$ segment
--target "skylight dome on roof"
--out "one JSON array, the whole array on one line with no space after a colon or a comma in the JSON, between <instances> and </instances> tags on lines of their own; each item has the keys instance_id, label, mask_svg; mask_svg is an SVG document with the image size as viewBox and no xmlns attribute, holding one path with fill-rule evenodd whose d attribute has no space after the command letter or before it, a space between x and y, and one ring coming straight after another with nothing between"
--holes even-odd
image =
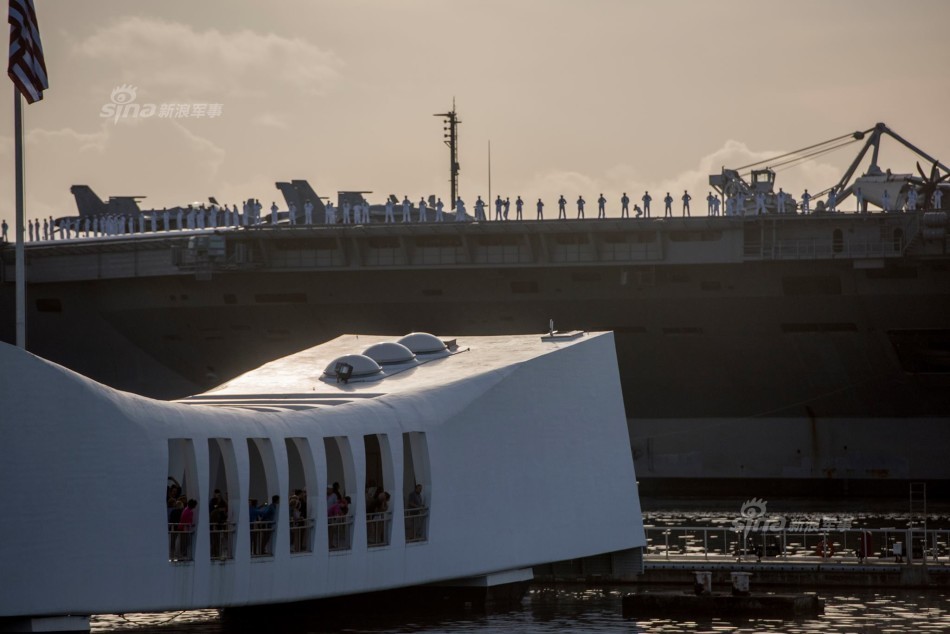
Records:
<instances>
[{"instance_id":1,"label":"skylight dome on roof","mask_svg":"<svg viewBox=\"0 0 950 634\"><path fill-rule=\"evenodd\" d=\"M405 363L415 359L415 354L408 348L404 345L394 342L382 342L370 346L364 350L362 354L374 360L381 365L401 363Z\"/></svg>"},{"instance_id":2,"label":"skylight dome on roof","mask_svg":"<svg viewBox=\"0 0 950 634\"><path fill-rule=\"evenodd\" d=\"M416 354L428 354L446 351L446 347L442 340L432 334L420 332L415 333L411 333L399 339L397 343L401 344Z\"/></svg>"},{"instance_id":3,"label":"skylight dome on roof","mask_svg":"<svg viewBox=\"0 0 950 634\"><path fill-rule=\"evenodd\" d=\"M361 354L349 354L337 358L330 362L324 371L325 376L333 377L337 377L337 364L343 363L347 364L353 368L351 376L356 377L369 376L380 373L382 370L380 366L376 361L369 357Z\"/></svg>"}]
</instances>

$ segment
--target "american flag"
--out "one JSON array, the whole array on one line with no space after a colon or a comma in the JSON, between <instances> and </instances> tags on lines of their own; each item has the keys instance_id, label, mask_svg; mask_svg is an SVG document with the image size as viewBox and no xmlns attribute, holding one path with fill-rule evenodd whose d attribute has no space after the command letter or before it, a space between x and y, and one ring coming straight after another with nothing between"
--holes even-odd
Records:
<instances>
[{"instance_id":1,"label":"american flag","mask_svg":"<svg viewBox=\"0 0 950 634\"><path fill-rule=\"evenodd\" d=\"M33 0L9 0L10 45L8 75L30 104L43 98L43 90L48 89L48 81Z\"/></svg>"}]
</instances>

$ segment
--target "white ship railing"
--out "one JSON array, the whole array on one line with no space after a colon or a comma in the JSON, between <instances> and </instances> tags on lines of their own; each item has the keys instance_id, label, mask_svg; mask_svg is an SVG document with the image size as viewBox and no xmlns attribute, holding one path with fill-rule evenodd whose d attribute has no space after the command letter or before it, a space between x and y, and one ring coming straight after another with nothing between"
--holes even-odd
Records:
<instances>
[{"instance_id":1,"label":"white ship railing","mask_svg":"<svg viewBox=\"0 0 950 634\"><path fill-rule=\"evenodd\" d=\"M275 522L271 521L256 521L251 523L250 527L251 547L251 557L268 557L273 556L273 535Z\"/></svg>"},{"instance_id":2,"label":"white ship railing","mask_svg":"<svg viewBox=\"0 0 950 634\"><path fill-rule=\"evenodd\" d=\"M299 553L312 552L312 535L315 524L313 518L300 518L302 519L291 520L291 553Z\"/></svg>"},{"instance_id":3,"label":"white ship railing","mask_svg":"<svg viewBox=\"0 0 950 634\"><path fill-rule=\"evenodd\" d=\"M328 518L328 527L329 551L338 551L349 550L351 545L353 518L350 514L343 516L333 516Z\"/></svg>"},{"instance_id":4,"label":"white ship railing","mask_svg":"<svg viewBox=\"0 0 950 634\"><path fill-rule=\"evenodd\" d=\"M211 559L217 561L221 561L233 559L235 554L234 544L235 544L236 523L225 522L223 523L212 523L210 527Z\"/></svg>"},{"instance_id":5,"label":"white ship railing","mask_svg":"<svg viewBox=\"0 0 950 634\"><path fill-rule=\"evenodd\" d=\"M903 529L891 528L867 529L858 528L838 529L823 529L819 526L794 526L777 530L771 526L747 532L731 526L713 527L645 527L647 541L646 556L652 560L735 560L771 558L779 558L785 561L832 560L836 563L853 563L881 561L910 560L920 563L925 557L928 563L950 565L950 529ZM869 537L869 545L862 554L863 540ZM913 543L913 553L906 546L907 542Z\"/></svg>"},{"instance_id":6,"label":"white ship railing","mask_svg":"<svg viewBox=\"0 0 950 634\"><path fill-rule=\"evenodd\" d=\"M428 508L417 508L415 509L407 509L405 512L405 539L406 543L421 542L427 541L428 518Z\"/></svg>"},{"instance_id":7,"label":"white ship railing","mask_svg":"<svg viewBox=\"0 0 950 634\"><path fill-rule=\"evenodd\" d=\"M195 528L193 524L181 528L177 523L168 523L168 540L169 560L176 562L188 562L193 561L194 532Z\"/></svg>"},{"instance_id":8,"label":"white ship railing","mask_svg":"<svg viewBox=\"0 0 950 634\"><path fill-rule=\"evenodd\" d=\"M391 525L392 515L391 511L367 513L367 545L370 547L384 546L389 545L389 538Z\"/></svg>"}]
</instances>

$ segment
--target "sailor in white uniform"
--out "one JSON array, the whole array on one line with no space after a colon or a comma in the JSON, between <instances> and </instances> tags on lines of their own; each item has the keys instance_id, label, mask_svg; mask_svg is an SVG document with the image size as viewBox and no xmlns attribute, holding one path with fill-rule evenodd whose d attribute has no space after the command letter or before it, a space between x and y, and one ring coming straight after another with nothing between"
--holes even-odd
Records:
<instances>
[{"instance_id":1,"label":"sailor in white uniform","mask_svg":"<svg viewBox=\"0 0 950 634\"><path fill-rule=\"evenodd\" d=\"M809 214L809 205L811 196L806 188L801 197L801 204L802 214Z\"/></svg>"},{"instance_id":2,"label":"sailor in white uniform","mask_svg":"<svg viewBox=\"0 0 950 634\"><path fill-rule=\"evenodd\" d=\"M740 194L736 196L735 203L735 213L740 216L745 216L745 207L744 209L745 201L745 195Z\"/></svg>"},{"instance_id":3,"label":"sailor in white uniform","mask_svg":"<svg viewBox=\"0 0 950 634\"><path fill-rule=\"evenodd\" d=\"M485 204L479 195L474 205L474 220L477 222L484 221L485 217L484 210Z\"/></svg>"},{"instance_id":4,"label":"sailor in white uniform","mask_svg":"<svg viewBox=\"0 0 950 634\"><path fill-rule=\"evenodd\" d=\"M418 218L420 223L424 223L427 222L427 204L424 197L421 197L418 205L419 211Z\"/></svg>"},{"instance_id":5,"label":"sailor in white uniform","mask_svg":"<svg viewBox=\"0 0 950 634\"><path fill-rule=\"evenodd\" d=\"M765 196L764 192L759 191L755 195L755 215L762 215L766 214Z\"/></svg>"},{"instance_id":6,"label":"sailor in white uniform","mask_svg":"<svg viewBox=\"0 0 950 634\"><path fill-rule=\"evenodd\" d=\"M153 211L150 216L150 228L152 233L157 233L157 212Z\"/></svg>"},{"instance_id":7,"label":"sailor in white uniform","mask_svg":"<svg viewBox=\"0 0 950 634\"><path fill-rule=\"evenodd\" d=\"M459 196L455 202L456 218L456 222L461 222L465 221L466 217L464 202Z\"/></svg>"},{"instance_id":8,"label":"sailor in white uniform","mask_svg":"<svg viewBox=\"0 0 950 634\"><path fill-rule=\"evenodd\" d=\"M435 207L436 213L435 218L435 222L443 222L443 214L444 204L439 196L436 202Z\"/></svg>"},{"instance_id":9,"label":"sailor in white uniform","mask_svg":"<svg viewBox=\"0 0 950 634\"><path fill-rule=\"evenodd\" d=\"M205 209L203 205L197 209L196 216L196 228L201 229L205 229Z\"/></svg>"},{"instance_id":10,"label":"sailor in white uniform","mask_svg":"<svg viewBox=\"0 0 950 634\"><path fill-rule=\"evenodd\" d=\"M715 195L713 201L713 216L720 216L721 200L719 195Z\"/></svg>"},{"instance_id":11,"label":"sailor in white uniform","mask_svg":"<svg viewBox=\"0 0 950 634\"><path fill-rule=\"evenodd\" d=\"M864 196L862 192L860 187L856 187L854 191L855 196L856 200L856 211L859 213L863 213L867 211L866 207L864 205Z\"/></svg>"},{"instance_id":12,"label":"sailor in white uniform","mask_svg":"<svg viewBox=\"0 0 950 634\"><path fill-rule=\"evenodd\" d=\"M350 218L351 207L349 202L345 201L342 206L342 224L350 224Z\"/></svg>"},{"instance_id":13,"label":"sailor in white uniform","mask_svg":"<svg viewBox=\"0 0 950 634\"><path fill-rule=\"evenodd\" d=\"M305 220L305 225L313 225L313 214L314 206L312 202L308 199L307 199L304 206Z\"/></svg>"},{"instance_id":14,"label":"sailor in white uniform","mask_svg":"<svg viewBox=\"0 0 950 634\"><path fill-rule=\"evenodd\" d=\"M652 198L647 190L644 195L641 199L643 204L643 209L644 217L649 218L651 214L650 213L650 205Z\"/></svg>"},{"instance_id":15,"label":"sailor in white uniform","mask_svg":"<svg viewBox=\"0 0 950 634\"><path fill-rule=\"evenodd\" d=\"M779 214L785 214L787 210L786 205L788 196L783 190L781 187L777 195L777 210Z\"/></svg>"},{"instance_id":16,"label":"sailor in white uniform","mask_svg":"<svg viewBox=\"0 0 950 634\"><path fill-rule=\"evenodd\" d=\"M325 207L325 224L331 225L335 225L337 221L336 214L336 209L332 202L333 201L328 201Z\"/></svg>"},{"instance_id":17,"label":"sailor in white uniform","mask_svg":"<svg viewBox=\"0 0 950 634\"><path fill-rule=\"evenodd\" d=\"M942 199L943 195L942 191L938 188L934 192L932 196L933 204L933 209L938 210L942 209Z\"/></svg>"},{"instance_id":18,"label":"sailor in white uniform","mask_svg":"<svg viewBox=\"0 0 950 634\"><path fill-rule=\"evenodd\" d=\"M406 195L404 195L404 199L402 202L402 222L406 223L411 221L411 203Z\"/></svg>"},{"instance_id":19,"label":"sailor in white uniform","mask_svg":"<svg viewBox=\"0 0 950 634\"><path fill-rule=\"evenodd\" d=\"M295 204L292 200L289 204L289 224L294 227L297 223L297 212Z\"/></svg>"},{"instance_id":20,"label":"sailor in white uniform","mask_svg":"<svg viewBox=\"0 0 950 634\"><path fill-rule=\"evenodd\" d=\"M834 188L829 191L826 204L828 211L833 212L835 211L837 200L837 196L836 192Z\"/></svg>"},{"instance_id":21,"label":"sailor in white uniform","mask_svg":"<svg viewBox=\"0 0 950 634\"><path fill-rule=\"evenodd\" d=\"M278 213L279 209L275 201L272 201L272 205L270 209L271 211L271 224L276 227L278 223Z\"/></svg>"},{"instance_id":22,"label":"sailor in white uniform","mask_svg":"<svg viewBox=\"0 0 950 634\"><path fill-rule=\"evenodd\" d=\"M388 199L385 205L385 211L384 222L388 224L390 223L394 223L394 213L393 215L394 208L394 204L392 199Z\"/></svg>"},{"instance_id":23,"label":"sailor in white uniform","mask_svg":"<svg viewBox=\"0 0 950 634\"><path fill-rule=\"evenodd\" d=\"M906 203L906 207L907 211L914 211L916 208L918 196L917 192L914 188L910 188L907 194Z\"/></svg>"},{"instance_id":24,"label":"sailor in white uniform","mask_svg":"<svg viewBox=\"0 0 950 634\"><path fill-rule=\"evenodd\" d=\"M882 196L882 209L886 212L890 211L891 205L890 197L887 189L884 189Z\"/></svg>"}]
</instances>

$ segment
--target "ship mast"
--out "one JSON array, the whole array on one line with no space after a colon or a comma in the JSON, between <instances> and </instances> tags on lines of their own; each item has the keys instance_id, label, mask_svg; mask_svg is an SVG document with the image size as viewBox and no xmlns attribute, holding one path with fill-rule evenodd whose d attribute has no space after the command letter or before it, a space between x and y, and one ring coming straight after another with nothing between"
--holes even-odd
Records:
<instances>
[{"instance_id":1,"label":"ship mast","mask_svg":"<svg viewBox=\"0 0 950 634\"><path fill-rule=\"evenodd\" d=\"M450 172L451 194L449 204L453 209L458 196L458 175L460 170L460 166L458 160L458 140L457 125L462 122L458 119L455 107L455 102L453 98L453 106L452 110L446 113L442 113L434 114L433 116L443 117L444 141L449 148L450 152Z\"/></svg>"}]
</instances>

